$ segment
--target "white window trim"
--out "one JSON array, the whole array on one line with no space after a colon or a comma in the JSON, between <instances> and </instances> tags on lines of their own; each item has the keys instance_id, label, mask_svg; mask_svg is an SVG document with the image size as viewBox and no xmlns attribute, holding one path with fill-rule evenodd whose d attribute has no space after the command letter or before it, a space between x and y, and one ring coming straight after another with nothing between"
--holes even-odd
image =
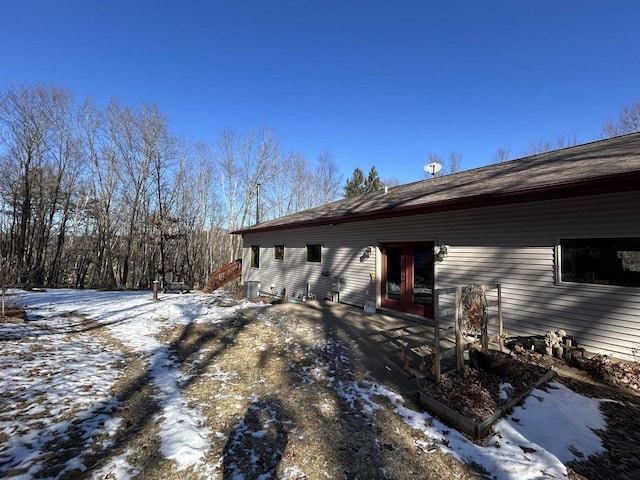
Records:
<instances>
[{"instance_id":1,"label":"white window trim","mask_svg":"<svg viewBox=\"0 0 640 480\"><path fill-rule=\"evenodd\" d=\"M603 234L586 234L578 235L570 233L560 236L556 236L554 248L554 285L559 286L569 286L584 289L630 289L637 292L638 287L601 283L588 283L565 281L562 280L562 248L561 241L574 239L578 240L583 239L597 239L620 238L631 238L636 237L640 238L640 233L618 232Z\"/></svg>"}]
</instances>

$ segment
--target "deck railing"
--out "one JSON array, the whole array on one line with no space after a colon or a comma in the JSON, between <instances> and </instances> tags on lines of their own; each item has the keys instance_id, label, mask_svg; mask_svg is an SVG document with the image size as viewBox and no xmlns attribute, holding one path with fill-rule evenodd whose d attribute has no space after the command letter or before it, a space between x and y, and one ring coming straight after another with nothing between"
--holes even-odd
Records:
<instances>
[{"instance_id":1,"label":"deck railing","mask_svg":"<svg viewBox=\"0 0 640 480\"><path fill-rule=\"evenodd\" d=\"M242 261L239 259L214 271L215 272L210 273L207 285L204 290L206 293L210 293L220 288L226 284L240 277L242 273Z\"/></svg>"}]
</instances>

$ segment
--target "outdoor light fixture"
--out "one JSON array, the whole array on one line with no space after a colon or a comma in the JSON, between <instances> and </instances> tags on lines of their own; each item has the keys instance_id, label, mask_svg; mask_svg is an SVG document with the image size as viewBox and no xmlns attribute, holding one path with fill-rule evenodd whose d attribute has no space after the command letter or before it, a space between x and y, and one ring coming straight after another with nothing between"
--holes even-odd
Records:
<instances>
[{"instance_id":1,"label":"outdoor light fixture","mask_svg":"<svg viewBox=\"0 0 640 480\"><path fill-rule=\"evenodd\" d=\"M447 256L448 252L448 245L435 245L434 248L434 259L437 261L441 261Z\"/></svg>"},{"instance_id":2,"label":"outdoor light fixture","mask_svg":"<svg viewBox=\"0 0 640 480\"><path fill-rule=\"evenodd\" d=\"M369 245L364 249L363 253L360 257L360 262L363 262L369 258L370 258L374 248L373 246Z\"/></svg>"}]
</instances>

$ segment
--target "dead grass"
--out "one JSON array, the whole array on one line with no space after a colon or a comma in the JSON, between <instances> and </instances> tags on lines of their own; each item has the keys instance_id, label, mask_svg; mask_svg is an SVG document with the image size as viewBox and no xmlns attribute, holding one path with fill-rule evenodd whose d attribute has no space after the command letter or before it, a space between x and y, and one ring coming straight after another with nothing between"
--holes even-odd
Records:
<instances>
[{"instance_id":1,"label":"dead grass","mask_svg":"<svg viewBox=\"0 0 640 480\"><path fill-rule=\"evenodd\" d=\"M9 323L19 323L26 322L27 318L25 310L21 307L17 305L11 304L6 304L4 308L4 316L0 310L0 322Z\"/></svg>"},{"instance_id":2,"label":"dead grass","mask_svg":"<svg viewBox=\"0 0 640 480\"><path fill-rule=\"evenodd\" d=\"M346 388L365 378L352 364L341 344L326 336L321 329L300 319L274 317L269 309L242 313L219 324L195 324L163 332L163 339L170 344L185 374L193 375L183 393L206 415L206 427L211 430L212 446L205 460L219 479L241 474L250 479L270 472L275 478L341 479L352 478L382 479L477 478L473 470L435 449L426 448L424 442L416 442L421 436L387 408L364 414L358 400L351 401ZM181 472L165 471L145 472L144 478L156 479L192 478Z\"/></svg>"}]
</instances>

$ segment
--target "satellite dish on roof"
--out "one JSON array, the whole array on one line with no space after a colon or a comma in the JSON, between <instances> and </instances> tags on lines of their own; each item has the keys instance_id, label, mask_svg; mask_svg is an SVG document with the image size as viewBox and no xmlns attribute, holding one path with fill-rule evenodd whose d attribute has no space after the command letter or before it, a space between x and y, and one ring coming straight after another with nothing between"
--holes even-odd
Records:
<instances>
[{"instance_id":1,"label":"satellite dish on roof","mask_svg":"<svg viewBox=\"0 0 640 480\"><path fill-rule=\"evenodd\" d=\"M424 166L423 168L425 172L431 174L433 178L437 172L438 173L442 169L442 165L440 163L436 162L432 162Z\"/></svg>"}]
</instances>

